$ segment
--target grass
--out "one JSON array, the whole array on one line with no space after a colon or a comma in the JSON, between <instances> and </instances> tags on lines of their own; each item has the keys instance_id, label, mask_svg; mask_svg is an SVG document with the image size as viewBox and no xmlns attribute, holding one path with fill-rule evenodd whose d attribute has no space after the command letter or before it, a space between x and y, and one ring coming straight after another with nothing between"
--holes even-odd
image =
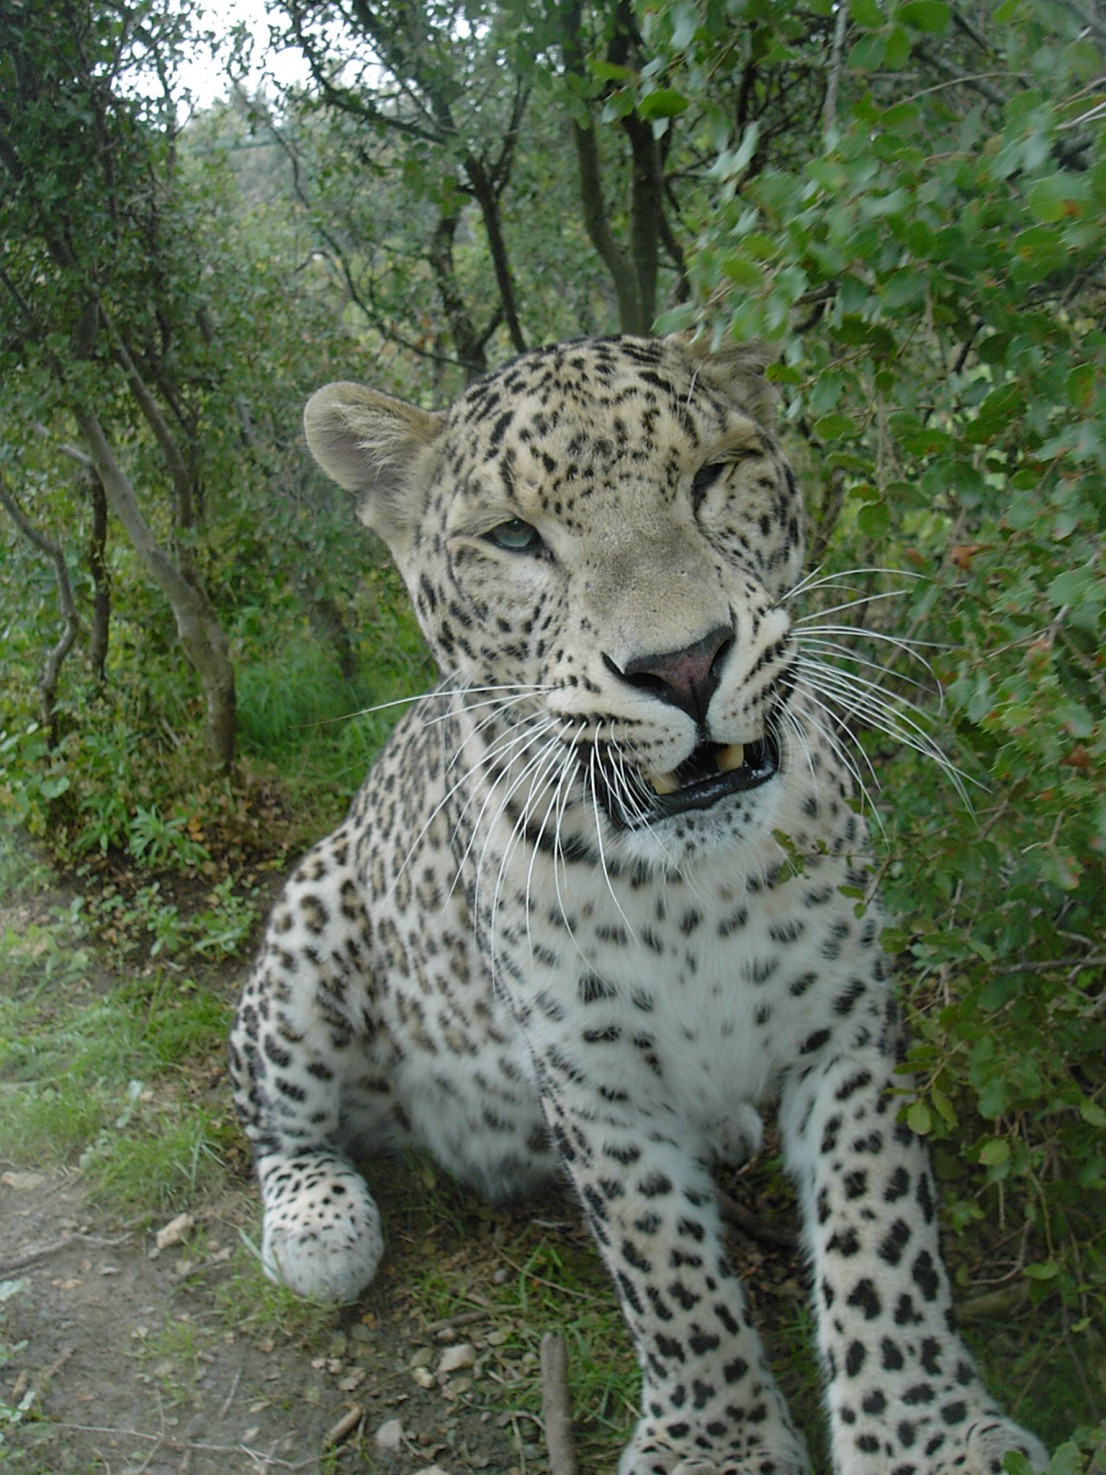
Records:
<instances>
[{"instance_id":1,"label":"grass","mask_svg":"<svg viewBox=\"0 0 1106 1475\"><path fill-rule=\"evenodd\" d=\"M195 1193L217 1181L231 1128L224 1105L207 1105L179 1089L191 1066L201 1073L214 1054L222 1052L231 1013L227 1004L204 986L161 969L144 978L130 977L105 989L89 948L66 946L67 930L33 927L9 952L9 996L0 999L0 1139L9 1162L40 1167L81 1163L97 1202L120 1213L153 1215L186 1203ZM61 955L66 961L52 970L42 964Z\"/></svg>"}]
</instances>

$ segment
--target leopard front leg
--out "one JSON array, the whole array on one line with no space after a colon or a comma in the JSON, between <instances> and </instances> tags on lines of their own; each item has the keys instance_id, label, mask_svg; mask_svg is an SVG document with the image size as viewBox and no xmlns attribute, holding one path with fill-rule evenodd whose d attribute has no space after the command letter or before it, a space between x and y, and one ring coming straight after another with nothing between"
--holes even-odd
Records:
<instances>
[{"instance_id":1,"label":"leopard front leg","mask_svg":"<svg viewBox=\"0 0 1106 1475\"><path fill-rule=\"evenodd\" d=\"M267 1274L309 1299L333 1303L354 1299L372 1280L383 1251L380 1216L366 1183L347 1155L353 1105L368 1136L381 1136L388 1106L386 1072L373 1062L373 1032L366 1023L371 984L361 961L366 954L364 914L343 870L347 843L341 830L313 850L288 884L274 912L256 965L240 1000L228 1048L235 1104L253 1148L263 1202L262 1263ZM381 1077L373 1087L352 1084Z\"/></svg>"},{"instance_id":2,"label":"leopard front leg","mask_svg":"<svg viewBox=\"0 0 1106 1475\"><path fill-rule=\"evenodd\" d=\"M365 1182L341 1149L341 1080L329 1032L295 1022L294 995L314 989L314 975L289 980L286 967L274 975L273 959L264 954L243 994L230 1043L230 1065L239 1116L252 1143L263 1202L262 1263L267 1275L307 1298L319 1302L352 1301L372 1280L384 1250L379 1212Z\"/></svg>"},{"instance_id":3,"label":"leopard front leg","mask_svg":"<svg viewBox=\"0 0 1106 1475\"><path fill-rule=\"evenodd\" d=\"M1048 1461L1041 1443L1004 1415L982 1385L970 1354L953 1330L949 1280L940 1255L934 1187L923 1143L896 1116L903 1079L893 1077L895 1028L884 1025L882 1000L872 1001L870 1035L883 1042L844 1052L829 1043L808 1050L802 1067L793 1070L782 1091L781 1123L788 1160L799 1186L812 1261L819 1342L827 1373L834 1475L999 1475L1006 1451L1021 1450L1038 1469Z\"/></svg>"},{"instance_id":4,"label":"leopard front leg","mask_svg":"<svg viewBox=\"0 0 1106 1475\"><path fill-rule=\"evenodd\" d=\"M604 1094L589 1093L579 1071L555 1055L540 1068L542 1101L550 1131L580 1196L590 1226L616 1287L643 1373L642 1416L619 1465L617 1475L799 1475L809 1469L806 1452L764 1358L759 1338L747 1319L741 1286L725 1254L713 1186L707 1170L659 1119L625 1112Z\"/></svg>"}]
</instances>

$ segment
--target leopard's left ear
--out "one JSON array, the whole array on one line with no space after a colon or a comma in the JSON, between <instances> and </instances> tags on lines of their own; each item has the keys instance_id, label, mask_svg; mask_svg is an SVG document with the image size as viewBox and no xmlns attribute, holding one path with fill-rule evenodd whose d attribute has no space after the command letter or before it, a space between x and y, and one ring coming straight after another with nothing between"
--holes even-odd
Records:
<instances>
[{"instance_id":1,"label":"leopard's left ear","mask_svg":"<svg viewBox=\"0 0 1106 1475\"><path fill-rule=\"evenodd\" d=\"M723 392L763 426L770 427L774 420L778 395L776 389L765 377L765 369L779 357L779 348L759 339L743 344L711 349L709 339L704 337L691 341L688 335L681 334L672 336L695 362L699 375Z\"/></svg>"},{"instance_id":2,"label":"leopard's left ear","mask_svg":"<svg viewBox=\"0 0 1106 1475\"><path fill-rule=\"evenodd\" d=\"M419 515L417 507L420 473L433 455L433 448L444 425L444 418L350 382L337 382L318 390L309 400L303 417L307 443L316 461L341 487L358 494L358 516L392 546Z\"/></svg>"}]
</instances>

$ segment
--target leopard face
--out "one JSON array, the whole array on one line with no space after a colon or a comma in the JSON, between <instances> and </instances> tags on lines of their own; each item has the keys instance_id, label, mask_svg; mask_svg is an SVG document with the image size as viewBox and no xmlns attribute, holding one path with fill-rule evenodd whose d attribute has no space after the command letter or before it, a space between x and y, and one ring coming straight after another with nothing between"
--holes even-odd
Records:
<instances>
[{"instance_id":1,"label":"leopard face","mask_svg":"<svg viewBox=\"0 0 1106 1475\"><path fill-rule=\"evenodd\" d=\"M768 356L754 347L707 357L674 340L622 338L539 349L472 387L444 417L426 414L351 385L332 385L315 396L305 416L309 444L325 470L360 496L361 518L384 537L407 581L424 630L441 667L477 699L494 690L500 710L489 733L520 803L533 788L547 807L566 795L558 823L571 829L567 792L582 793L609 846L638 857L724 841L769 826L787 764L786 713L793 661L786 597L799 576L802 556L801 508L796 484L771 430L772 393L762 374Z\"/></svg>"}]
</instances>

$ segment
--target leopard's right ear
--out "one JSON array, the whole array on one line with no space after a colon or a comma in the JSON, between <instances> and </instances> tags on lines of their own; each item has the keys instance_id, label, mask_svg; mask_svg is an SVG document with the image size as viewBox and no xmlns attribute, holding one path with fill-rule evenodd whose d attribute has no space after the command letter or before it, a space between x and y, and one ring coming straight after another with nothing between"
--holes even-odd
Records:
<instances>
[{"instance_id":1,"label":"leopard's right ear","mask_svg":"<svg viewBox=\"0 0 1106 1475\"><path fill-rule=\"evenodd\" d=\"M308 402L303 418L307 443L318 465L341 486L358 495L358 517L392 545L418 517L417 496L420 466L430 459L433 447L444 426L444 418L350 382L335 382L317 391Z\"/></svg>"}]
</instances>

